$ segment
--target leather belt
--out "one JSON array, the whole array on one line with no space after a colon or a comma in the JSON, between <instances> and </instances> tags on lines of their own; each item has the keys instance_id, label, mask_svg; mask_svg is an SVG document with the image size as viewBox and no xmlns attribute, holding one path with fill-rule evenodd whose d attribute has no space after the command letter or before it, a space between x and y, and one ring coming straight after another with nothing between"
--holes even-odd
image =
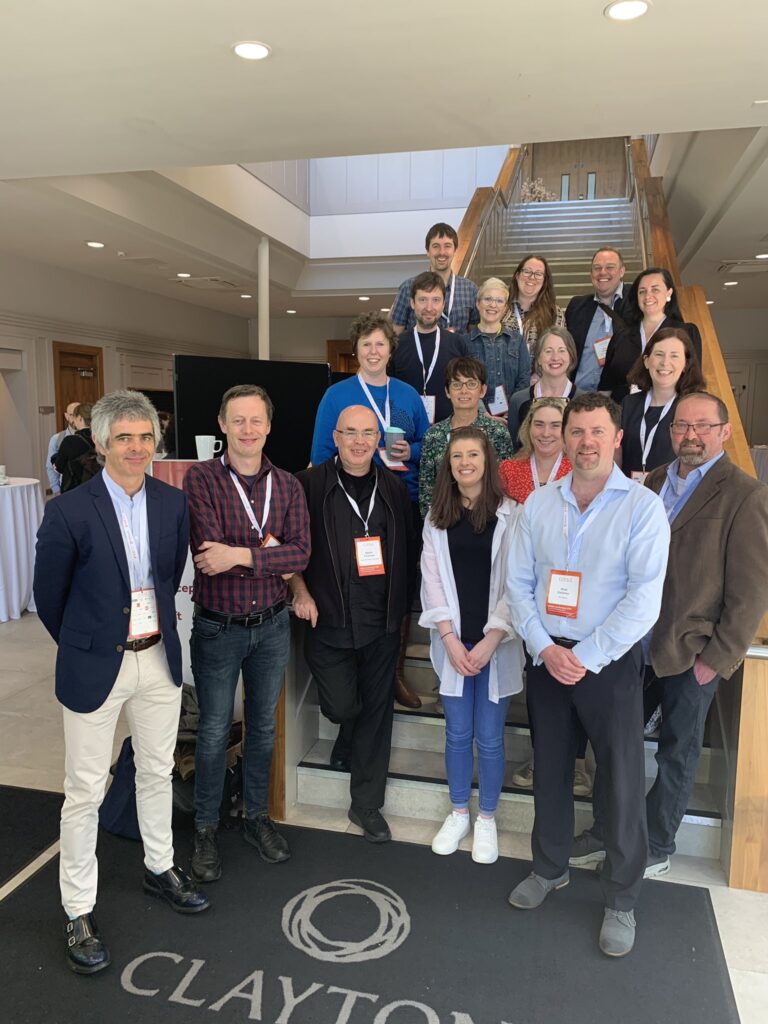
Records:
<instances>
[{"instance_id":1,"label":"leather belt","mask_svg":"<svg viewBox=\"0 0 768 1024\"><path fill-rule=\"evenodd\" d=\"M283 600L262 611L246 615L231 615L207 609L195 604L194 609L194 615L227 625L234 624L248 627L257 626L275 617L285 608L286 602Z\"/></svg>"},{"instance_id":2,"label":"leather belt","mask_svg":"<svg viewBox=\"0 0 768 1024\"><path fill-rule=\"evenodd\" d=\"M138 652L148 649L159 643L162 638L161 634L157 633L141 639L131 640L127 640L122 646L125 651Z\"/></svg>"},{"instance_id":3,"label":"leather belt","mask_svg":"<svg viewBox=\"0 0 768 1024\"><path fill-rule=\"evenodd\" d=\"M551 637L552 641L557 645L566 648L572 648L581 641L572 639L560 637Z\"/></svg>"}]
</instances>

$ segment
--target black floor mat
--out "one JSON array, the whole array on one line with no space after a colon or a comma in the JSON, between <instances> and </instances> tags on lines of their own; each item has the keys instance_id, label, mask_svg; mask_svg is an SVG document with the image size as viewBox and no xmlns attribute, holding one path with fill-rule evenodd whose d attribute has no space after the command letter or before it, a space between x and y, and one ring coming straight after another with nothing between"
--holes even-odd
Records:
<instances>
[{"instance_id":1,"label":"black floor mat","mask_svg":"<svg viewBox=\"0 0 768 1024\"><path fill-rule=\"evenodd\" d=\"M6 882L33 860L58 838L60 813L63 800L63 794L0 785L0 886Z\"/></svg>"}]
</instances>

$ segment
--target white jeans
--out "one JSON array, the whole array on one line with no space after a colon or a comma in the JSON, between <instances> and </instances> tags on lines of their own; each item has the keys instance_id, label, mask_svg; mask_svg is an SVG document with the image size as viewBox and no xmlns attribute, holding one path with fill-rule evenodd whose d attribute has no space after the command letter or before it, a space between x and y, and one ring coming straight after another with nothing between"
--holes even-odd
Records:
<instances>
[{"instance_id":1,"label":"white jeans","mask_svg":"<svg viewBox=\"0 0 768 1024\"><path fill-rule=\"evenodd\" d=\"M60 886L64 911L72 918L91 912L96 902L98 875L96 852L99 807L103 799L111 761L115 729L121 708L125 706L135 756L137 810L147 870L159 874L173 866L171 774L179 720L181 689L172 681L162 642L139 653L125 652L121 667L111 692L102 706L91 713L79 713L63 708L65 743L65 800L61 815L60 858Z\"/></svg>"}]
</instances>

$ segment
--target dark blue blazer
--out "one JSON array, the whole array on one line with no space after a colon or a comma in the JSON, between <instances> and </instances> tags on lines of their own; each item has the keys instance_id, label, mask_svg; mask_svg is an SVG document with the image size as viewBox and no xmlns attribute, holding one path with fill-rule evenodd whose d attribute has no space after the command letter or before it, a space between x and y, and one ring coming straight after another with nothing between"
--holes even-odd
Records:
<instances>
[{"instance_id":1,"label":"dark blue blazer","mask_svg":"<svg viewBox=\"0 0 768 1024\"><path fill-rule=\"evenodd\" d=\"M39 617L58 645L56 668L56 699L72 711L87 713L99 708L109 695L120 669L128 630L130 610L130 577L120 525L101 473L85 484L48 502L38 535L34 579L34 595ZM175 597L188 554L189 520L186 494L181 490L145 476L150 554L161 629L170 672L177 686L182 682L181 647L177 632Z\"/></svg>"}]
</instances>

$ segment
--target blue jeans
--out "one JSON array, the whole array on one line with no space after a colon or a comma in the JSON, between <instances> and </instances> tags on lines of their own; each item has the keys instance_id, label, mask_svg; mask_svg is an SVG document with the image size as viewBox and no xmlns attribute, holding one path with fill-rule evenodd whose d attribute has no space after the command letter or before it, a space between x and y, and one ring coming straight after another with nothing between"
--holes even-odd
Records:
<instances>
[{"instance_id":1,"label":"blue jeans","mask_svg":"<svg viewBox=\"0 0 768 1024\"><path fill-rule=\"evenodd\" d=\"M479 793L479 809L484 814L492 815L495 811L503 784L505 768L504 733L507 710L511 697L500 698L498 704L492 702L488 696L490 663L477 676L464 678L462 696L442 696L446 725L446 739L445 758L450 797L455 808L468 807L473 771L473 738L477 746ZM473 644L465 644L468 650Z\"/></svg>"},{"instance_id":2,"label":"blue jeans","mask_svg":"<svg viewBox=\"0 0 768 1024\"><path fill-rule=\"evenodd\" d=\"M289 653L290 626L288 609L284 609L273 618L253 627L215 622L200 616L194 617L191 639L191 662L198 698L200 713L195 762L195 827L217 826L224 782L226 750L230 733L234 700L241 670L244 681L243 807L246 819L267 813L269 778L274 743L275 715Z\"/></svg>"}]
</instances>

